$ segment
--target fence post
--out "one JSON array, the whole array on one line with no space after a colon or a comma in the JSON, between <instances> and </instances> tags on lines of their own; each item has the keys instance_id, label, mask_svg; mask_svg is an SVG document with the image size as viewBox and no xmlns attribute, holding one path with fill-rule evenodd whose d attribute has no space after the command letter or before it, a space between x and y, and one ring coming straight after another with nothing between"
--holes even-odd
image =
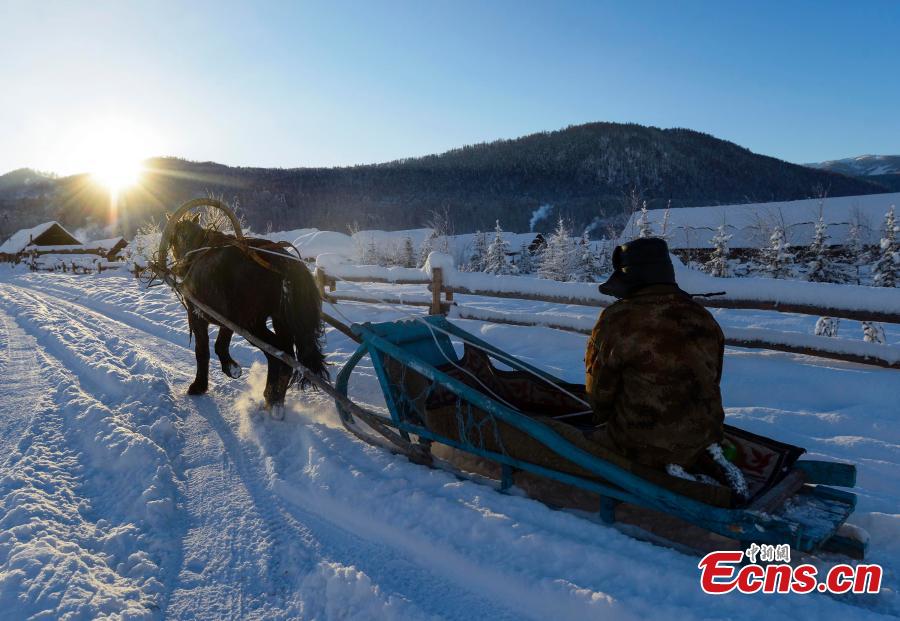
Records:
<instances>
[{"instance_id":1,"label":"fence post","mask_svg":"<svg viewBox=\"0 0 900 621\"><path fill-rule=\"evenodd\" d=\"M430 312L431 315L441 314L441 294L443 281L441 268L436 267L432 269L432 281L431 285L432 297Z\"/></svg>"},{"instance_id":2,"label":"fence post","mask_svg":"<svg viewBox=\"0 0 900 621\"><path fill-rule=\"evenodd\" d=\"M323 270L318 267L316 267L314 271L314 277L316 284L318 290L321 298L325 299L326 295L325 290L326 276Z\"/></svg>"}]
</instances>

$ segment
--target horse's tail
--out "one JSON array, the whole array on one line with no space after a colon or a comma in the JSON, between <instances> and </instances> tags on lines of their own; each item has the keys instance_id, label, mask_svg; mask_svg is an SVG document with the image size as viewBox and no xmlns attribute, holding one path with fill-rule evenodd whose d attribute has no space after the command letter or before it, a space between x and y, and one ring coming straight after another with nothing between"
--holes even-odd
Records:
<instances>
[{"instance_id":1,"label":"horse's tail","mask_svg":"<svg viewBox=\"0 0 900 621\"><path fill-rule=\"evenodd\" d=\"M328 379L328 372L323 351L324 327L321 318L321 298L312 275L304 263L292 260L285 260L283 288L281 299L282 315L289 329L297 360L313 374L323 379ZM305 387L306 382L301 381L301 388Z\"/></svg>"}]
</instances>

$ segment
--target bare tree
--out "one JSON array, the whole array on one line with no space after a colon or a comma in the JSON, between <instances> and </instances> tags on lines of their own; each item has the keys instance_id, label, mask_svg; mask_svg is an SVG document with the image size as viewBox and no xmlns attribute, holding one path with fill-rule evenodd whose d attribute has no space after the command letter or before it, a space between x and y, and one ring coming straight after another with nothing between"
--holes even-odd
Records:
<instances>
[{"instance_id":1,"label":"bare tree","mask_svg":"<svg viewBox=\"0 0 900 621\"><path fill-rule=\"evenodd\" d=\"M623 196L623 202L625 206L624 211L628 214L628 218L627 222L631 224L631 230L627 232L631 238L636 237L635 229L634 214L642 209L640 208L646 205L646 202L643 198L643 193L636 186L632 186L628 194Z\"/></svg>"},{"instance_id":2,"label":"bare tree","mask_svg":"<svg viewBox=\"0 0 900 621\"><path fill-rule=\"evenodd\" d=\"M218 208L206 206L201 213L201 225L206 228L220 232L234 231L231 221L225 213ZM248 229L245 217L238 198L236 197L229 201L225 199L222 193L217 194L207 190L207 197L218 201L226 205L235 215L242 230Z\"/></svg>"}]
</instances>

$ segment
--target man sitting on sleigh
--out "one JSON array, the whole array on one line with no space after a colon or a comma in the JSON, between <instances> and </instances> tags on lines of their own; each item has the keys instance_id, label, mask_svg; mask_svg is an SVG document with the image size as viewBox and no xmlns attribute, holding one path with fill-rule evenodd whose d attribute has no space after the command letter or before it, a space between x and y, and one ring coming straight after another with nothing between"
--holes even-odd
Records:
<instances>
[{"instance_id":1,"label":"man sitting on sleigh","mask_svg":"<svg viewBox=\"0 0 900 621\"><path fill-rule=\"evenodd\" d=\"M732 481L736 469L722 453L724 414L719 386L723 368L724 334L712 315L677 286L666 241L656 238L641 238L618 246L613 253L614 274L599 287L601 292L619 299L601 313L588 344L586 355L586 388L597 424L603 424L594 439L622 455L643 465L663 469L675 476L702 479L707 475L726 480L739 496L746 492L738 481Z\"/></svg>"}]
</instances>

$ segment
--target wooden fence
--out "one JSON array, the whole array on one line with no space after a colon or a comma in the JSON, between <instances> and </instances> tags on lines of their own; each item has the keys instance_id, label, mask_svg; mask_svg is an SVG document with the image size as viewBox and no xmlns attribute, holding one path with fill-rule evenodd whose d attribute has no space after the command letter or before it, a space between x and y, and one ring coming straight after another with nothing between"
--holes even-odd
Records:
<instances>
[{"instance_id":1,"label":"wooden fence","mask_svg":"<svg viewBox=\"0 0 900 621\"><path fill-rule=\"evenodd\" d=\"M50 266L44 267L32 262L26 264L31 271L48 272L58 272L78 274L92 274L121 268L125 263L121 261L111 261L106 262L98 261L91 266L74 262L66 263L61 261Z\"/></svg>"},{"instance_id":2,"label":"wooden fence","mask_svg":"<svg viewBox=\"0 0 900 621\"><path fill-rule=\"evenodd\" d=\"M428 307L431 314L447 314L454 305L457 317L512 325L538 326L589 334L592 326L578 321L529 316L455 305L455 294L526 300L590 307L604 307L608 303L596 298L592 298L503 291L455 285L445 282L442 268L433 268L430 277L426 274L395 278L371 276L331 276L320 267L315 270L316 282L324 299L333 303L343 300L368 303L383 302ZM739 347L768 349L896 369L900 369L900 347L764 329L729 329L725 328L726 344ZM758 300L699 298L697 302L712 308L759 310L891 323L900 323L900 312L878 312L853 309ZM427 285L431 295L381 295L377 297L336 291L338 281L403 285L413 284Z\"/></svg>"}]
</instances>

